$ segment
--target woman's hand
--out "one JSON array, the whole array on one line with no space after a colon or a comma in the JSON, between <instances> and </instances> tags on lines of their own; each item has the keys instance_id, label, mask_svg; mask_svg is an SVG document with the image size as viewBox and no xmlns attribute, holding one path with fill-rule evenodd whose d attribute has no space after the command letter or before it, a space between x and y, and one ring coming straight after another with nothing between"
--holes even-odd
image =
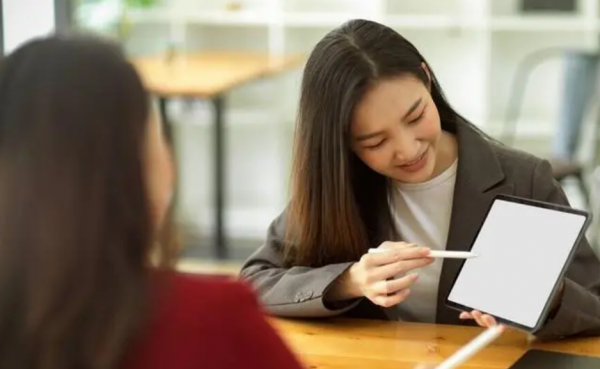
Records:
<instances>
[{"instance_id":1,"label":"woman's hand","mask_svg":"<svg viewBox=\"0 0 600 369\"><path fill-rule=\"evenodd\" d=\"M417 280L417 273L408 273L432 263L433 259L428 257L430 249L402 242L385 242L378 248L384 248L389 252L379 253L367 253L342 276L332 292L331 299L339 300L350 299L365 296L378 306L389 307L401 303L408 295L410 291L409 287Z\"/></svg>"},{"instance_id":2,"label":"woman's hand","mask_svg":"<svg viewBox=\"0 0 600 369\"><path fill-rule=\"evenodd\" d=\"M462 312L459 317L464 320L471 319L475 320L479 326L483 327L487 327L492 326L498 324L494 317L484 314L474 309L471 313L466 312ZM564 292L564 280L559 287L558 292L551 303L551 313L555 311L559 307L562 300L562 296Z\"/></svg>"},{"instance_id":3,"label":"woman's hand","mask_svg":"<svg viewBox=\"0 0 600 369\"><path fill-rule=\"evenodd\" d=\"M485 314L482 314L480 311L474 310L470 313L466 312L462 312L459 317L464 320L473 319L476 321L478 325L485 328L497 325L497 322L493 316Z\"/></svg>"}]
</instances>

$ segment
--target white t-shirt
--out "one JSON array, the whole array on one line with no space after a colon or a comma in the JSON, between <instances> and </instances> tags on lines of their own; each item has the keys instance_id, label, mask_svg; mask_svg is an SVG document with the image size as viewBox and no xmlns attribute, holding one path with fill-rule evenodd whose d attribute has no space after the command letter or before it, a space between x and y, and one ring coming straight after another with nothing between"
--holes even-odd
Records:
<instances>
[{"instance_id":1,"label":"white t-shirt","mask_svg":"<svg viewBox=\"0 0 600 369\"><path fill-rule=\"evenodd\" d=\"M428 247L434 250L445 250L450 222L457 167L459 162L455 161L448 169L436 177L424 183L412 184L396 183L391 201L393 218L402 241ZM411 293L406 300L397 306L400 320L431 323L435 322L439 281L441 273L443 259L436 259L433 263L419 270L414 270L419 276L418 280L411 286Z\"/></svg>"}]
</instances>

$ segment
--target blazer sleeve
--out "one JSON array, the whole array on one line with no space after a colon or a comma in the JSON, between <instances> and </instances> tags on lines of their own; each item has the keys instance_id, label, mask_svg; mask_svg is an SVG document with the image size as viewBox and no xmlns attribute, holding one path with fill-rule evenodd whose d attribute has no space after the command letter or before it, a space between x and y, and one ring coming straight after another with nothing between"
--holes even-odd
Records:
<instances>
[{"instance_id":1,"label":"blazer sleeve","mask_svg":"<svg viewBox=\"0 0 600 369\"><path fill-rule=\"evenodd\" d=\"M228 294L230 301L221 309L229 309L230 313L225 321L220 322L220 327L215 329L229 332L225 334L214 335L225 340L222 344L210 344L210 349L219 360L218 368L272 369L299 369L303 368L302 364L284 340L267 320L256 299L252 290L244 284L236 284L233 293ZM224 350L218 353L220 349Z\"/></svg>"},{"instance_id":2,"label":"blazer sleeve","mask_svg":"<svg viewBox=\"0 0 600 369\"><path fill-rule=\"evenodd\" d=\"M334 306L325 302L324 296L336 279L350 267L353 263L343 263L327 265L319 268L301 267L285 267L283 255L283 240L286 220L285 212L272 222L268 230L266 242L243 264L240 275L244 279L252 283L265 307L271 314L284 317L325 317L339 315L354 307L359 300Z\"/></svg>"},{"instance_id":3,"label":"blazer sleeve","mask_svg":"<svg viewBox=\"0 0 600 369\"><path fill-rule=\"evenodd\" d=\"M566 272L562 297L558 307L546 323L535 335L538 339L552 339L570 336L583 336L600 334L600 261L590 246L585 236L579 244L575 255ZM570 205L560 185L554 180L549 162L544 160L537 165L533 178L533 197L547 202L565 205Z\"/></svg>"}]
</instances>

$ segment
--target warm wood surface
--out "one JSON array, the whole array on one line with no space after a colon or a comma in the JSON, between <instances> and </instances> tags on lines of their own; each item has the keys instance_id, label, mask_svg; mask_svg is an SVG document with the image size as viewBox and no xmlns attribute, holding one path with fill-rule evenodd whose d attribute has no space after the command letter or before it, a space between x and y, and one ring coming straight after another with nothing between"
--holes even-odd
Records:
<instances>
[{"instance_id":1,"label":"warm wood surface","mask_svg":"<svg viewBox=\"0 0 600 369\"><path fill-rule=\"evenodd\" d=\"M206 52L194 54L176 54L169 62L165 55L150 57L136 58L131 60L142 77L149 91L157 95L168 97L175 96L203 98L209 98L227 91L235 87L250 81L282 72L300 65L304 60L303 55L284 56L270 58L268 55L242 52Z\"/></svg>"},{"instance_id":2,"label":"warm wood surface","mask_svg":"<svg viewBox=\"0 0 600 369\"><path fill-rule=\"evenodd\" d=\"M439 363L481 332L479 328L400 323L396 322L338 319L309 322L273 319L274 324L293 349L309 368L318 369L365 369L369 368L384 369L413 369L422 364L432 364ZM591 355L600 357L600 339L590 339L568 340L542 344L530 341L525 334L515 331L508 331L493 344L489 346L468 362L465 368L508 368L530 347L566 352Z\"/></svg>"},{"instance_id":3,"label":"warm wood surface","mask_svg":"<svg viewBox=\"0 0 600 369\"><path fill-rule=\"evenodd\" d=\"M241 268L241 263L237 262L220 262L191 258L183 258L177 264L177 270L188 273L212 274L221 275L226 275L237 276Z\"/></svg>"}]
</instances>

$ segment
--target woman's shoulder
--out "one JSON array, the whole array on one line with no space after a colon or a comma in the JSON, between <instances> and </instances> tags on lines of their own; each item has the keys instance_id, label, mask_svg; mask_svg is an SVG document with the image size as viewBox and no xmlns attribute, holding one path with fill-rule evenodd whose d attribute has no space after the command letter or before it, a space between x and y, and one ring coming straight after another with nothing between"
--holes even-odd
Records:
<instances>
[{"instance_id":1,"label":"woman's shoulder","mask_svg":"<svg viewBox=\"0 0 600 369\"><path fill-rule=\"evenodd\" d=\"M151 306L151 312L150 329L164 332L181 329L188 331L198 331L227 320L236 315L256 315L262 311L254 292L248 284L230 276L201 275L176 272L169 272L162 274L154 280L153 295Z\"/></svg>"},{"instance_id":2,"label":"woman's shoulder","mask_svg":"<svg viewBox=\"0 0 600 369\"><path fill-rule=\"evenodd\" d=\"M239 361L236 354L248 359L248 368L254 368L265 363L264 359L252 357L253 344L274 333L269 331L265 316L252 290L247 284L229 277L207 276L177 273L166 273L156 280L156 292L153 299L151 316L145 328L129 352L124 367L133 369L176 368L211 368L236 367L240 365L227 365L228 362ZM276 354L282 355L279 345L274 348Z\"/></svg>"},{"instance_id":3,"label":"woman's shoulder","mask_svg":"<svg viewBox=\"0 0 600 369\"><path fill-rule=\"evenodd\" d=\"M254 307L258 305L253 291L248 284L231 276L223 276L182 273L178 272L171 275L168 285L168 294L171 301L176 305L180 303L196 309L209 310L215 309L221 311L228 309L223 307L234 307L241 308L245 306L250 306Z\"/></svg>"},{"instance_id":4,"label":"woman's shoulder","mask_svg":"<svg viewBox=\"0 0 600 369\"><path fill-rule=\"evenodd\" d=\"M545 201L561 203L567 203L564 193L554 174L554 168L549 160L526 151L509 146L487 135L471 125L472 124L458 124L458 136L460 145L466 144L462 147L462 158L459 154L459 160L463 160L463 168L467 168L473 172L472 180L478 180L487 181L486 186L498 186L503 185L504 191L511 191L510 194Z\"/></svg>"},{"instance_id":5,"label":"woman's shoulder","mask_svg":"<svg viewBox=\"0 0 600 369\"><path fill-rule=\"evenodd\" d=\"M560 185L556 180L554 174L554 169L549 160L525 151L510 147L497 142L489 143L504 175L504 182L512 184L514 195L548 201L564 203L566 201L562 193Z\"/></svg>"},{"instance_id":6,"label":"woman's shoulder","mask_svg":"<svg viewBox=\"0 0 600 369\"><path fill-rule=\"evenodd\" d=\"M466 145L461 152L470 164L486 168L495 168L499 166L507 177L516 176L522 178L525 174L534 172L548 165L548 161L529 152L509 146L490 136L478 127L461 118L457 125L457 134L459 141L459 145Z\"/></svg>"},{"instance_id":7,"label":"woman's shoulder","mask_svg":"<svg viewBox=\"0 0 600 369\"><path fill-rule=\"evenodd\" d=\"M508 177L515 175L520 177L526 174L533 175L534 173L549 167L549 163L547 159L538 156L532 153L505 145L499 142L490 141L490 146L504 172Z\"/></svg>"},{"instance_id":8,"label":"woman's shoulder","mask_svg":"<svg viewBox=\"0 0 600 369\"><path fill-rule=\"evenodd\" d=\"M251 319L261 319L263 314L261 307L251 288L245 283L228 276L214 276L169 272L161 275L155 280L153 297L150 307L150 315L146 333L148 342L178 342L183 339L192 343L202 341L218 340L220 336L229 336L232 332L231 321L244 317Z\"/></svg>"}]
</instances>

